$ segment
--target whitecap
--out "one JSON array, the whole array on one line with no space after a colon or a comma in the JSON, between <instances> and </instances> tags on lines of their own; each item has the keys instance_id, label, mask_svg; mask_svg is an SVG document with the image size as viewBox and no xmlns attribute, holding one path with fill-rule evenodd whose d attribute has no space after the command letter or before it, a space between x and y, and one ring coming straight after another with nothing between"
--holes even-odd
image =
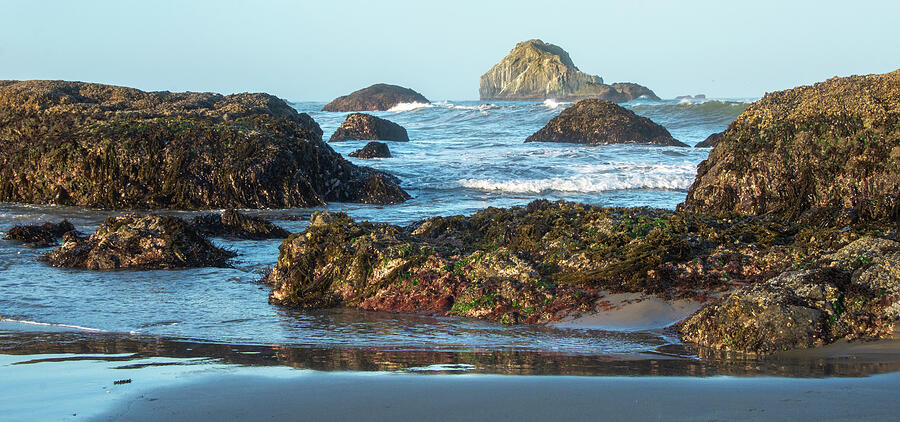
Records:
<instances>
[{"instance_id":1,"label":"whitecap","mask_svg":"<svg viewBox=\"0 0 900 422\"><path fill-rule=\"evenodd\" d=\"M46 327L65 328L78 330L92 332L107 332L104 330L67 324L45 323L40 322L25 320L21 320L6 318L0 318L0 322L9 322L21 324L39 326Z\"/></svg>"},{"instance_id":2,"label":"whitecap","mask_svg":"<svg viewBox=\"0 0 900 422\"><path fill-rule=\"evenodd\" d=\"M400 112L409 111L421 108L429 108L435 105L428 103L411 102L413 103L400 103L392 107L387 111L392 112Z\"/></svg>"}]
</instances>

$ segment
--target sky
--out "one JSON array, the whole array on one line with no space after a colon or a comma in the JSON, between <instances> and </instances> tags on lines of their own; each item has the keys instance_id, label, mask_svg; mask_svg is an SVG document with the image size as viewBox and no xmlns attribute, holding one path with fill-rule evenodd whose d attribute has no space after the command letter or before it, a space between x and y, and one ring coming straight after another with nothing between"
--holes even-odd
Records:
<instances>
[{"instance_id":1,"label":"sky","mask_svg":"<svg viewBox=\"0 0 900 422\"><path fill-rule=\"evenodd\" d=\"M466 1L243 1L72 1L0 0L0 79L64 79L129 86L145 90L236 92L267 92L292 101L326 101L378 82L391 83L413 88L432 100L478 100L479 77L521 41L536 38L564 47L581 71L602 76L606 83L629 81L646 85L663 98L702 93L709 96L750 98L835 76L889 72L900 67L900 1L692 1Z\"/></svg>"}]
</instances>

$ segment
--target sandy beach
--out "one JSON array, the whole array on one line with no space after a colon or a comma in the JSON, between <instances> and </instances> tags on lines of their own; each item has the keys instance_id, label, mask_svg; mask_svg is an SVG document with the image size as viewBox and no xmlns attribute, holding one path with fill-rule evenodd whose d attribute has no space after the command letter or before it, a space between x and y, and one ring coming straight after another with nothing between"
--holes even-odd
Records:
<instances>
[{"instance_id":1,"label":"sandy beach","mask_svg":"<svg viewBox=\"0 0 900 422\"><path fill-rule=\"evenodd\" d=\"M286 378L273 378L245 375L218 375L205 377L179 386L143 391L116 404L112 410L93 419L99 421L131 420L137 421L296 420L370 420L377 421L410 420L453 421L468 420L749 420L888 420L900 413L900 404L895 400L900 381L900 374L848 379L794 379L718 377L706 378L517 377L480 375L408 375L340 373L309 373Z\"/></svg>"}]
</instances>

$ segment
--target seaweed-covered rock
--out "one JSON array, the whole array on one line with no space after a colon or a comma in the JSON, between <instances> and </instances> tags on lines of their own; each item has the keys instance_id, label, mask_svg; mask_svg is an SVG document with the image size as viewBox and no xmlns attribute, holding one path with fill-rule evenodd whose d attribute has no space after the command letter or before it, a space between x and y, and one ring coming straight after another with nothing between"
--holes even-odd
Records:
<instances>
[{"instance_id":1,"label":"seaweed-covered rock","mask_svg":"<svg viewBox=\"0 0 900 422\"><path fill-rule=\"evenodd\" d=\"M347 116L345 120L334 133L328 141L333 142L351 140L380 140L405 142L409 141L408 135L406 129L399 125L391 121L367 114L359 113L354 113Z\"/></svg>"},{"instance_id":2,"label":"seaweed-covered rock","mask_svg":"<svg viewBox=\"0 0 900 422\"><path fill-rule=\"evenodd\" d=\"M707 159L699 165L697 177L680 209L711 213L736 212L743 214L770 215L828 225L856 223L893 226L900 223L900 90L900 69L887 74L833 78L820 83L767 94L760 100L752 104L730 125Z\"/></svg>"},{"instance_id":3,"label":"seaweed-covered rock","mask_svg":"<svg viewBox=\"0 0 900 422\"><path fill-rule=\"evenodd\" d=\"M265 279L273 285L272 303L301 307L349 306L375 310L467 316L511 323L555 321L569 314L595 310L595 302L603 292L641 292L669 298L704 298L708 292L728 290L733 282L758 283L786 270L817 248L845 244L854 239L854 232L811 231L768 218L750 217L719 218L647 208L605 208L565 202L553 203L541 200L523 207L482 209L471 216L435 217L404 228L389 225L354 221L344 214L316 213L305 231L291 236L281 245L278 263Z\"/></svg>"},{"instance_id":4,"label":"seaweed-covered rock","mask_svg":"<svg viewBox=\"0 0 900 422\"><path fill-rule=\"evenodd\" d=\"M835 253L821 256L816 262L804 269L787 271L765 282L741 288L717 303L706 306L678 325L683 340L714 349L754 354L767 354L790 349L815 347L842 339L877 339L891 336L900 317L900 243L884 239L864 237L846 246Z\"/></svg>"},{"instance_id":5,"label":"seaweed-covered rock","mask_svg":"<svg viewBox=\"0 0 900 422\"><path fill-rule=\"evenodd\" d=\"M567 52L558 46L538 40L528 40L517 44L508 55L481 76L479 92L481 100L537 100L554 99L564 101L571 101L588 98L598 98L616 102L627 102L642 96L656 100L660 100L649 88L633 83L617 83L610 85L604 84L601 77L581 72L574 64Z\"/></svg>"},{"instance_id":6,"label":"seaweed-covered rock","mask_svg":"<svg viewBox=\"0 0 900 422\"><path fill-rule=\"evenodd\" d=\"M89 237L69 236L63 245L47 254L46 258L51 265L60 267L81 268L93 270L127 269L167 269L210 266L221 267L227 266L227 260L236 255L232 252L216 247L189 224L179 217L156 215L139 216L135 214L127 214L119 217L110 217Z\"/></svg>"},{"instance_id":7,"label":"seaweed-covered rock","mask_svg":"<svg viewBox=\"0 0 900 422\"><path fill-rule=\"evenodd\" d=\"M192 226L200 232L206 235L238 238L255 240L274 239L282 239L289 236L290 232L262 218L243 214L232 209L229 209L220 214L206 214L195 217L191 222Z\"/></svg>"},{"instance_id":8,"label":"seaweed-covered rock","mask_svg":"<svg viewBox=\"0 0 900 422\"><path fill-rule=\"evenodd\" d=\"M724 132L720 132L718 133L714 133L708 136L705 140L700 142L693 147L697 148L711 148L715 147L722 137Z\"/></svg>"},{"instance_id":9,"label":"seaweed-covered rock","mask_svg":"<svg viewBox=\"0 0 900 422\"><path fill-rule=\"evenodd\" d=\"M362 159L383 158L390 158L391 154L387 144L380 142L369 142L362 148L348 154L349 156Z\"/></svg>"},{"instance_id":10,"label":"seaweed-covered rock","mask_svg":"<svg viewBox=\"0 0 900 422\"><path fill-rule=\"evenodd\" d=\"M321 205L327 201L364 202L372 196L362 191L380 172L351 164L321 140L322 130L308 115L298 113L279 98L265 94L235 94L147 92L122 87L66 81L0 81L0 201L61 204L113 208L229 208L300 207ZM402 201L401 196L394 196L389 202ZM380 178L394 184L392 177Z\"/></svg>"},{"instance_id":11,"label":"seaweed-covered rock","mask_svg":"<svg viewBox=\"0 0 900 422\"><path fill-rule=\"evenodd\" d=\"M687 145L674 139L664 127L651 121L609 101L596 99L589 99L578 102L555 117L536 133L528 137L525 142L564 142L596 145L615 144L647 144L686 147Z\"/></svg>"},{"instance_id":12,"label":"seaweed-covered rock","mask_svg":"<svg viewBox=\"0 0 900 422\"><path fill-rule=\"evenodd\" d=\"M411 89L395 85L385 84L377 84L354 92L348 95L339 97L324 106L322 111L337 112L364 111L386 111L401 103L420 103L427 104L431 102L419 93Z\"/></svg>"},{"instance_id":13,"label":"seaweed-covered rock","mask_svg":"<svg viewBox=\"0 0 900 422\"><path fill-rule=\"evenodd\" d=\"M54 223L46 222L42 224L26 225L17 225L12 227L7 233L4 239L18 241L29 247L45 247L57 245L57 240L67 233L75 231L75 227L66 219L58 223Z\"/></svg>"}]
</instances>

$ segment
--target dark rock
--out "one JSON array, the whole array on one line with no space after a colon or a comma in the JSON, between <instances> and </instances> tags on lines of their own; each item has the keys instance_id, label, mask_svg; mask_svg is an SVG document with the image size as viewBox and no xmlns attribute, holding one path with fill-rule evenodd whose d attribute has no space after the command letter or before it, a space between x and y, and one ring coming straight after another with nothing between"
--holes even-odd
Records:
<instances>
[{"instance_id":1,"label":"dark rock","mask_svg":"<svg viewBox=\"0 0 900 422\"><path fill-rule=\"evenodd\" d=\"M206 214L195 217L190 224L200 232L208 236L230 237L255 240L276 239L282 239L289 236L290 232L264 219L240 213L232 209L228 209L221 214Z\"/></svg>"},{"instance_id":2,"label":"dark rock","mask_svg":"<svg viewBox=\"0 0 900 422\"><path fill-rule=\"evenodd\" d=\"M722 137L724 132L720 132L718 133L714 133L709 136L704 140L694 146L696 148L711 148L715 147Z\"/></svg>"},{"instance_id":3,"label":"dark rock","mask_svg":"<svg viewBox=\"0 0 900 422\"><path fill-rule=\"evenodd\" d=\"M772 215L787 219L832 225L836 216L855 215L856 223L895 227L900 217L900 80L900 69L887 74L833 78L821 83L768 94L748 107L727 129L707 159L699 165L697 177L680 209L711 213L735 212L743 214Z\"/></svg>"},{"instance_id":4,"label":"dark rock","mask_svg":"<svg viewBox=\"0 0 900 422\"><path fill-rule=\"evenodd\" d=\"M58 223L52 223L48 222L38 225L16 225L9 230L4 238L6 240L12 240L22 242L25 246L34 247L44 247L53 246L57 244L56 240L62 237L67 233L71 232L75 233L75 228L68 220L64 220Z\"/></svg>"},{"instance_id":5,"label":"dark rock","mask_svg":"<svg viewBox=\"0 0 900 422\"><path fill-rule=\"evenodd\" d=\"M264 280L273 285L272 303L300 307L346 306L372 310L466 316L510 323L537 323L555 321L573 313L595 311L601 292L640 292L670 298L705 298L705 293L728 290L732 282L758 283L778 274L825 245L844 244L853 239L854 233L818 233L760 217L719 218L646 208L606 208L563 202L534 201L527 206L506 209L488 208L470 216L436 217L405 227L354 221L344 214L316 213L305 231L291 236L281 244L278 263Z\"/></svg>"},{"instance_id":6,"label":"dark rock","mask_svg":"<svg viewBox=\"0 0 900 422\"><path fill-rule=\"evenodd\" d=\"M609 101L594 99L580 101L566 109L536 133L528 137L525 142L565 142L595 145L616 144L648 144L687 147L687 145L675 140L664 127L632 112Z\"/></svg>"},{"instance_id":7,"label":"dark rock","mask_svg":"<svg viewBox=\"0 0 900 422\"><path fill-rule=\"evenodd\" d=\"M393 176L381 173L375 173L370 178L365 181L363 195L359 202L371 204L390 204L403 202L411 197L398 186L399 180Z\"/></svg>"},{"instance_id":8,"label":"dark rock","mask_svg":"<svg viewBox=\"0 0 900 422\"><path fill-rule=\"evenodd\" d=\"M355 113L347 116L345 120L329 139L329 142L333 142L351 140L375 140L396 141L405 142L409 141L406 129L399 125L391 121L367 114L359 113Z\"/></svg>"},{"instance_id":9,"label":"dark rock","mask_svg":"<svg viewBox=\"0 0 900 422\"><path fill-rule=\"evenodd\" d=\"M604 84L602 78L581 72L574 64L567 52L555 45L538 40L529 40L517 44L510 53L481 77L479 90L481 100L537 100L554 99L562 101L572 101L588 98L598 98L618 102L627 102L642 96L656 100L660 100L651 90L638 84L626 83Z\"/></svg>"},{"instance_id":10,"label":"dark rock","mask_svg":"<svg viewBox=\"0 0 900 422\"><path fill-rule=\"evenodd\" d=\"M430 101L414 90L395 85L383 84L377 84L354 92L348 95L339 97L324 106L322 111L337 112L364 111L386 111L401 103L430 103Z\"/></svg>"},{"instance_id":11,"label":"dark rock","mask_svg":"<svg viewBox=\"0 0 900 422\"><path fill-rule=\"evenodd\" d=\"M0 201L64 204L108 208L276 208L317 206L329 201L358 203L365 194L360 190L377 171L352 165L321 140L322 130L307 114L300 114L282 100L266 94L240 94L225 96L208 93L145 92L116 86L60 81L0 81L0 168Z\"/></svg>"},{"instance_id":12,"label":"dark rock","mask_svg":"<svg viewBox=\"0 0 900 422\"><path fill-rule=\"evenodd\" d=\"M349 156L362 159L383 158L390 158L391 154L387 144L380 142L369 142L361 149L351 152Z\"/></svg>"},{"instance_id":13,"label":"dark rock","mask_svg":"<svg viewBox=\"0 0 900 422\"><path fill-rule=\"evenodd\" d=\"M852 243L833 254L824 255L806 269L787 271L763 283L741 288L717 303L706 306L677 326L683 340L711 349L763 355L792 349L816 347L843 339L877 339L893 336L895 323L900 319L900 243L884 239L865 237Z\"/></svg>"},{"instance_id":14,"label":"dark rock","mask_svg":"<svg viewBox=\"0 0 900 422\"><path fill-rule=\"evenodd\" d=\"M127 214L119 217L109 217L90 237L82 238L75 236L66 239L66 243L49 253L46 258L51 265L60 267L81 268L95 270L124 269L168 269L192 267L226 267L228 259L234 257L235 253L216 247L189 224L180 218L171 216L149 215L142 217L135 214Z\"/></svg>"}]
</instances>

